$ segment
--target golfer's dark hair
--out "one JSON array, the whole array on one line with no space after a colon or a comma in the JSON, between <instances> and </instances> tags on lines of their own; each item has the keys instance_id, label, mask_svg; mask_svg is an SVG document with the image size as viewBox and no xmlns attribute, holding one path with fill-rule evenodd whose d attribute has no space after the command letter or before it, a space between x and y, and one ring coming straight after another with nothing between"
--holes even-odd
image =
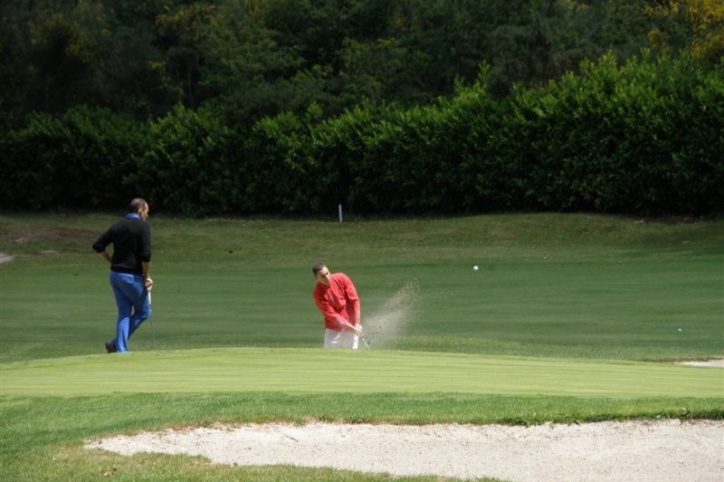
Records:
<instances>
[{"instance_id":1,"label":"golfer's dark hair","mask_svg":"<svg viewBox=\"0 0 724 482\"><path fill-rule=\"evenodd\" d=\"M326 266L326 264L321 262L316 264L312 267L313 274L316 276L321 270L323 270Z\"/></svg>"},{"instance_id":2,"label":"golfer's dark hair","mask_svg":"<svg viewBox=\"0 0 724 482\"><path fill-rule=\"evenodd\" d=\"M147 204L145 200L141 198L135 198L130 202L129 211L131 213L136 213L140 210L147 206Z\"/></svg>"}]
</instances>

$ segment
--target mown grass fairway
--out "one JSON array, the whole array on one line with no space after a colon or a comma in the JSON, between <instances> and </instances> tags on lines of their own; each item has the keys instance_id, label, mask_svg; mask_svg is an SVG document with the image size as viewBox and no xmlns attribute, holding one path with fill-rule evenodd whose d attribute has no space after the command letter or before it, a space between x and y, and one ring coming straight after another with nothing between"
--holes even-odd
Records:
<instances>
[{"instance_id":1,"label":"mown grass fairway","mask_svg":"<svg viewBox=\"0 0 724 482\"><path fill-rule=\"evenodd\" d=\"M157 344L152 348L151 326L148 322L133 339L131 350L255 346L318 347L321 343L321 322L310 296L313 285L310 267L317 260L325 260L333 271L344 271L353 278L362 297L363 318L368 320L384 312L384 305L411 281L419 287L402 336L383 341L368 333L372 346L414 350L517 355L650 360L717 357L724 353L722 322L724 283L723 220L688 224L639 223L632 219L579 215L510 215L452 219L354 222L210 220L150 219L154 230L154 317ZM0 251L16 256L12 263L1 265L3 324L1 361L99 353L114 330L115 308L107 281L107 266L92 253L89 245L117 216L2 216L1 217Z\"/></svg>"},{"instance_id":2,"label":"mown grass fairway","mask_svg":"<svg viewBox=\"0 0 724 482\"><path fill-rule=\"evenodd\" d=\"M683 224L583 215L512 215L446 219L343 222L263 220L179 220L154 216L153 316L131 340L131 355L104 355L103 344L114 332L115 308L107 280L107 266L90 251L92 240L118 217L106 215L7 215L0 216L0 251L15 258L0 268L0 473L9 480L95 480L115 466L125 467L112 480L340 480L335 471L201 467L188 459L151 456L131 462L109 455L91 455L81 449L84 439L108 434L181 425L280 420L385 421L396 423L536 423L671 417L724 418L724 372L717 369L676 366L669 361L724 357L724 261L721 220ZM310 297L313 284L310 267L318 259L352 276L362 297L363 323L372 326L390 309L398 309L396 336L373 331L367 334L373 349L354 353L321 351L322 323ZM389 480L384 476L345 474L346 480Z\"/></svg>"},{"instance_id":3,"label":"mown grass fairway","mask_svg":"<svg viewBox=\"0 0 724 482\"><path fill-rule=\"evenodd\" d=\"M360 394L401 392L411 394L437 393L564 396L624 398L648 397L715 398L722 395L722 373L718 370L635 362L622 362L575 359L500 357L460 354L385 351L331 352L318 349L211 349L132 354L121 356L89 356L8 364L3 367L3 394L10 396L95 396L110 393L278 392L287 393L337 393ZM320 380L334 380L334 383L320 383Z\"/></svg>"}]
</instances>

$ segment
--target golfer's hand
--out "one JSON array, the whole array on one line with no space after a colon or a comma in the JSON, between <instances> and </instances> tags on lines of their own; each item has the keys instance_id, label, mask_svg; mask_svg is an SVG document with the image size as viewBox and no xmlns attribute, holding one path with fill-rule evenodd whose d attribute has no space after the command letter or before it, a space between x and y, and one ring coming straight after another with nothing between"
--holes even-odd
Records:
<instances>
[{"instance_id":1,"label":"golfer's hand","mask_svg":"<svg viewBox=\"0 0 724 482\"><path fill-rule=\"evenodd\" d=\"M363 336L363 329L362 325L358 324L357 325L353 325L353 329L355 332L357 336Z\"/></svg>"},{"instance_id":2,"label":"golfer's hand","mask_svg":"<svg viewBox=\"0 0 724 482\"><path fill-rule=\"evenodd\" d=\"M150 291L152 290L154 282L153 281L150 277L146 277L144 281L144 284L147 290Z\"/></svg>"}]
</instances>

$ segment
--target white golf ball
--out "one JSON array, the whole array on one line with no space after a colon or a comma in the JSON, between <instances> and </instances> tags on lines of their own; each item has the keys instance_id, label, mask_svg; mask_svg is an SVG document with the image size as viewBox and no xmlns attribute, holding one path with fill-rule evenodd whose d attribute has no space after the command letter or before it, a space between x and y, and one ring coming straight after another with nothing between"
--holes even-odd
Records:
<instances>
[{"instance_id":1,"label":"white golf ball","mask_svg":"<svg viewBox=\"0 0 724 482\"><path fill-rule=\"evenodd\" d=\"M476 271L479 269L477 265L475 265L474 267L473 265L473 270Z\"/></svg>"}]
</instances>

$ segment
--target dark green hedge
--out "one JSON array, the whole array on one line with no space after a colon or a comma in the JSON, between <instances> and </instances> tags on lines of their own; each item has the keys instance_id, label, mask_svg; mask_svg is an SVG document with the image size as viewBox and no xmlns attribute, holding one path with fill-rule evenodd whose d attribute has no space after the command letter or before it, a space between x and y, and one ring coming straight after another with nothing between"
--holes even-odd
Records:
<instances>
[{"instance_id":1,"label":"dark green hedge","mask_svg":"<svg viewBox=\"0 0 724 482\"><path fill-rule=\"evenodd\" d=\"M109 110L80 107L69 110L59 118L48 114L33 114L17 125L4 121L5 129L0 139L0 151L2 155L0 162L0 207L43 209L55 207L88 208L118 207L119 199L130 199L137 191L128 178L136 171L142 153L147 150L149 140L145 125L126 117L113 114Z\"/></svg>"},{"instance_id":2,"label":"dark green hedge","mask_svg":"<svg viewBox=\"0 0 724 482\"><path fill-rule=\"evenodd\" d=\"M581 65L581 72L539 89L516 88L505 98L492 97L485 88L485 69L477 85L461 88L454 97L430 106L407 109L363 104L333 119L317 124L318 107L311 105L305 115L284 114L245 126L226 125L217 111L208 107L194 111L179 106L154 122L140 123L101 109L75 108L58 117L37 113L15 124L3 118L0 205L5 208L117 208L137 194L149 198L155 209L195 216L217 214L263 214L314 215L333 212L338 204L357 214L479 213L510 210L589 211L649 215L724 213L724 76L721 71L699 68L688 60L644 55L620 67L612 55Z\"/></svg>"},{"instance_id":3,"label":"dark green hedge","mask_svg":"<svg viewBox=\"0 0 724 482\"><path fill-rule=\"evenodd\" d=\"M720 73L698 71L685 61L645 57L643 62L630 62L621 68L617 67L613 56L608 56L596 65L585 63L579 76L568 75L544 93L525 91L516 95L513 104L516 114L521 117L530 158L534 204L550 209L637 213L702 213L721 212L724 205L724 80Z\"/></svg>"}]
</instances>

